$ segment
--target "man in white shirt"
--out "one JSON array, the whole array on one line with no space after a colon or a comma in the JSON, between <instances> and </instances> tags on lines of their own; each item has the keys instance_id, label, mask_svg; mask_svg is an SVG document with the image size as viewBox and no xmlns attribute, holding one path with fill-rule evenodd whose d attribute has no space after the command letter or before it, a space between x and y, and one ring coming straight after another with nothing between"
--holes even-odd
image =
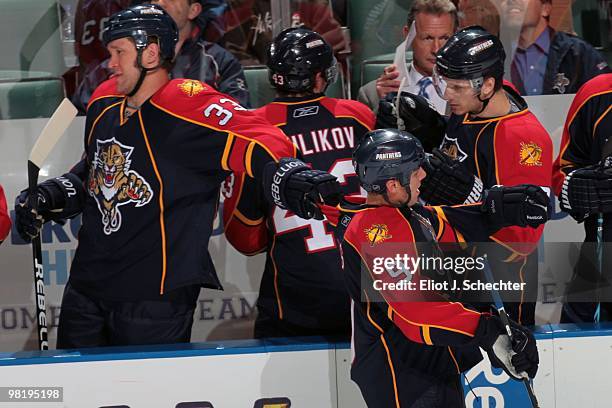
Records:
<instances>
[{"instance_id":1,"label":"man in white shirt","mask_svg":"<svg viewBox=\"0 0 612 408\"><path fill-rule=\"evenodd\" d=\"M403 89L411 93L423 96L431 101L441 115L446 113L446 101L439 97L434 88L431 78L437 52L455 32L458 26L457 8L450 0L416 0L411 7L407 21L407 25L403 27L403 34L406 38L414 21L416 32L412 44L413 60L408 67L408 76ZM376 111L380 99L390 92L397 92L401 83L400 72L396 65L389 65L378 79L370 82L360 88L358 96L358 100Z\"/></svg>"}]
</instances>

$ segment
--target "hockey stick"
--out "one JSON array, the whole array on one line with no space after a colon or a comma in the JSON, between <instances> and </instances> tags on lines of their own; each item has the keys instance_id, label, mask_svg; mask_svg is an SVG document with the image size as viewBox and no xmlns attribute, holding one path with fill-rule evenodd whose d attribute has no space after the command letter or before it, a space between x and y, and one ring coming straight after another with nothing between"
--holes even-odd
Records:
<instances>
[{"instance_id":1,"label":"hockey stick","mask_svg":"<svg viewBox=\"0 0 612 408\"><path fill-rule=\"evenodd\" d=\"M496 289L492 288L491 293L493 299L494 305L498 312L499 316L512 343L513 343L513 337L508 316L505 310L503 302L499 293ZM530 381L528 378L523 378L522 381L525 385L527 392L533 408L539 408L539 405ZM484 273L486 278L489 283L493 284L494 280L492 272L485 254L484 265Z\"/></svg>"},{"instance_id":2,"label":"hockey stick","mask_svg":"<svg viewBox=\"0 0 612 408\"><path fill-rule=\"evenodd\" d=\"M64 98L47 123L40 134L31 151L28 162L28 199L30 208L35 212L38 208L38 198L37 187L40 168L50 152L76 116L77 110L69 100ZM40 232L36 237L32 238L34 283L38 336L39 350L48 350L48 335L44 286L44 273L42 261L42 247Z\"/></svg>"},{"instance_id":3,"label":"hockey stick","mask_svg":"<svg viewBox=\"0 0 612 408\"><path fill-rule=\"evenodd\" d=\"M596 253L598 265L598 271L599 281L597 285L596 292L596 309L594 315L594 322L599 323L600 321L601 305L600 286L604 280L602 279L603 273L603 213L598 213L597 221L596 240L597 240L596 247Z\"/></svg>"}]
</instances>

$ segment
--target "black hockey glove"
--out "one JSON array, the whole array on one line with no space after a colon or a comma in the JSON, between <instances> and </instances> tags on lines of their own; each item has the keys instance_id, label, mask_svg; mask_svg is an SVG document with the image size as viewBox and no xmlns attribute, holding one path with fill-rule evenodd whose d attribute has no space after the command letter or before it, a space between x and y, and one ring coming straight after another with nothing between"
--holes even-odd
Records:
<instances>
[{"instance_id":1,"label":"black hockey glove","mask_svg":"<svg viewBox=\"0 0 612 408\"><path fill-rule=\"evenodd\" d=\"M37 185L38 207L36 211L30 206L28 190L27 189L20 192L15 201L15 221L17 230L19 234L24 241L29 242L38 235L44 223L51 220L62 223L65 218L69 218L76 215L81 211L84 200L84 190L80 178L70 173L63 175L63 176L47 180Z\"/></svg>"},{"instance_id":2,"label":"black hockey glove","mask_svg":"<svg viewBox=\"0 0 612 408\"><path fill-rule=\"evenodd\" d=\"M608 213L612 212L612 168L599 165L594 165L574 170L565 177L560 198L560 208L579 221L580 221L592 214L599 213Z\"/></svg>"},{"instance_id":3,"label":"black hockey glove","mask_svg":"<svg viewBox=\"0 0 612 408\"><path fill-rule=\"evenodd\" d=\"M389 128L409 131L420 140L426 152L431 152L433 148L439 147L444 137L446 128L446 122L426 98L405 92L402 92L399 97L396 92L392 92L379 102L379 109L377 114L376 129Z\"/></svg>"},{"instance_id":4,"label":"black hockey glove","mask_svg":"<svg viewBox=\"0 0 612 408\"><path fill-rule=\"evenodd\" d=\"M487 352L490 361L493 366L497 368L501 368L510 376L519 381L526 377L534 378L537 372L539 363L539 356L535 339L531 331L515 322L510 319L510 326L512 334L512 342L510 339L499 317L494 315L483 315L480 320L475 336L479 346Z\"/></svg>"},{"instance_id":5,"label":"black hockey glove","mask_svg":"<svg viewBox=\"0 0 612 408\"><path fill-rule=\"evenodd\" d=\"M541 188L537 186L528 184L524 184L510 187L500 186L494 186L484 192L481 208L481 211L489 215L490 226L494 232L503 227L514 225L524 227L528 226L534 228L546 222L549 218L549 198L546 192Z\"/></svg>"},{"instance_id":6,"label":"black hockey glove","mask_svg":"<svg viewBox=\"0 0 612 408\"><path fill-rule=\"evenodd\" d=\"M423 164L423 168L427 174L421 183L420 189L420 196L426 203L434 205L451 205L472 203L476 203L482 199L483 189L483 183L479 178L462 169L458 160L454 160L440 150L435 148Z\"/></svg>"},{"instance_id":7,"label":"black hockey glove","mask_svg":"<svg viewBox=\"0 0 612 408\"><path fill-rule=\"evenodd\" d=\"M327 172L312 169L300 160L292 158L282 158L278 164L272 162L267 164L264 170L264 191L268 201L284 209L288 209L305 219L315 218L320 220L324 218L322 213L317 204L322 203L334 206L339 203L340 195L340 188L336 178Z\"/></svg>"}]
</instances>

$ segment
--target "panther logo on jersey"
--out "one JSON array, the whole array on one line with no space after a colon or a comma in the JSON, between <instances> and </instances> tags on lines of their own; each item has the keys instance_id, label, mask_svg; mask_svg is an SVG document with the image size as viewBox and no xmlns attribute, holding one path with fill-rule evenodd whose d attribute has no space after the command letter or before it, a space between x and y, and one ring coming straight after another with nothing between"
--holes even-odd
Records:
<instances>
[{"instance_id":1,"label":"panther logo on jersey","mask_svg":"<svg viewBox=\"0 0 612 408\"><path fill-rule=\"evenodd\" d=\"M107 236L121 229L122 217L118 207L130 203L135 203L136 208L148 204L153 196L153 192L147 181L135 171L130 170L131 161L130 157L134 148L120 143L113 138L106 140L97 140L97 147L91 167L88 184L89 188L89 194L95 199L102 216L103 231Z\"/></svg>"}]
</instances>

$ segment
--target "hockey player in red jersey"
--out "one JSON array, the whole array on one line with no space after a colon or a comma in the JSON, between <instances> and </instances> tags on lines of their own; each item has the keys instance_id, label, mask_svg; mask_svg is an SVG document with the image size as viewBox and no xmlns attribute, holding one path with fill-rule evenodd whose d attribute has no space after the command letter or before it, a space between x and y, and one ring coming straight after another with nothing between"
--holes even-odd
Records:
<instances>
[{"instance_id":1,"label":"hockey player in red jersey","mask_svg":"<svg viewBox=\"0 0 612 408\"><path fill-rule=\"evenodd\" d=\"M547 218L548 196L538 186L524 185L510 187L496 186L485 192L482 202L450 207L425 207L418 203L420 185L425 175L422 165L426 156L418 140L407 132L388 129L370 131L357 147L353 156L356 172L362 186L368 193L365 203L359 205L342 203L338 227L343 230L342 251L346 284L354 303L353 318L354 359L350 376L359 386L369 408L409 407L448 408L465 406L459 374L475 365L482 359L479 346L487 352L493 365L502 368L516 380L524 376L535 377L538 364L538 352L533 335L522 326L512 322L513 337L522 339L511 347L498 316L474 311L460 303L448 301L441 297L421 297L418 288L409 295L392 287L406 282L417 283L427 276L426 268L420 268L411 274L401 267L390 267L385 260L383 271L376 259L408 256L413 259L440 254L437 241L455 241L457 236L463 235L467 241L481 241L500 228L515 224L530 228L539 227ZM438 275L440 269L429 274Z\"/></svg>"},{"instance_id":2,"label":"hockey player in red jersey","mask_svg":"<svg viewBox=\"0 0 612 408\"><path fill-rule=\"evenodd\" d=\"M6 199L2 186L0 184L0 245L7 236L10 231L11 227L11 221L10 217L8 213Z\"/></svg>"},{"instance_id":3,"label":"hockey player in red jersey","mask_svg":"<svg viewBox=\"0 0 612 408\"><path fill-rule=\"evenodd\" d=\"M228 178L224 206L224 220L226 239L246 256L266 251L266 262L257 303L258 312L254 334L256 338L314 335L335 335L348 336L350 332L350 303L342 278L338 246L327 220L304 220L291 212L267 203L254 181L241 173L235 173ZM326 97L324 91L336 78L336 64L332 48L319 34L305 28L291 28L280 33L270 46L268 53L269 77L279 96L271 103L255 111L256 116L265 118L280 129L288 136L281 136L295 145L301 158L315 169L325 170L338 177L344 194L358 194L359 187L351 161L352 150L365 133L374 127L374 115L366 106L354 101Z\"/></svg>"},{"instance_id":4,"label":"hockey player in red jersey","mask_svg":"<svg viewBox=\"0 0 612 408\"><path fill-rule=\"evenodd\" d=\"M570 107L563 131L560 152L553 166L553 188L560 201L561 209L567 212L579 222L584 222L585 243L612 242L612 193L612 128L612 74L602 74L585 83L577 93ZM572 293L564 305L561 317L562 322L585 322L612 320L612 294L610 290L612 263L608 244L597 254L596 244L587 244L582 247L579 259L575 269L575 276L568 289ZM594 291L597 281L602 289L598 299ZM591 303L586 301L587 294L594 295ZM571 302L572 296L581 297L581 301ZM601 308L598 309L597 299L601 301Z\"/></svg>"},{"instance_id":5,"label":"hockey player in red jersey","mask_svg":"<svg viewBox=\"0 0 612 408\"><path fill-rule=\"evenodd\" d=\"M189 341L194 310L200 287L222 289L207 249L221 183L231 171L240 171L257 180L271 180L260 187L265 190L274 181L273 197L306 219L315 212L315 199L337 193L335 177L308 168L298 160L287 158L281 168L276 164L280 158L294 156L294 147L279 130L239 105L229 97L196 80L168 79L178 34L176 24L160 6L147 4L131 7L112 16L103 32L103 39L111 55L109 66L114 70L113 77L97 89L88 105L83 159L64 176L43 182L38 186L39 214L28 208L26 190L16 199L17 229L25 239L40 233L41 222L69 217L82 213L82 225L69 279L63 296L57 347L62 348L183 342Z\"/></svg>"},{"instance_id":6,"label":"hockey player in red jersey","mask_svg":"<svg viewBox=\"0 0 612 408\"><path fill-rule=\"evenodd\" d=\"M438 53L433 76L437 91L447 100L452 111L441 150L435 152L426 169L428 175L423 184L421 197L431 204L462 204L479 201L483 190L499 184L507 186L529 183L544 187L549 191L551 183L552 155L552 142L546 131L511 85L502 82L505 56L500 40L477 25L460 30L452 36ZM486 240L500 245L486 245L493 272L500 278L528 282L521 293L502 292L509 315L520 323L530 325L535 324L535 302L538 291L536 246L544 230L543 224L536 229L513 226L499 229Z\"/></svg>"}]
</instances>

